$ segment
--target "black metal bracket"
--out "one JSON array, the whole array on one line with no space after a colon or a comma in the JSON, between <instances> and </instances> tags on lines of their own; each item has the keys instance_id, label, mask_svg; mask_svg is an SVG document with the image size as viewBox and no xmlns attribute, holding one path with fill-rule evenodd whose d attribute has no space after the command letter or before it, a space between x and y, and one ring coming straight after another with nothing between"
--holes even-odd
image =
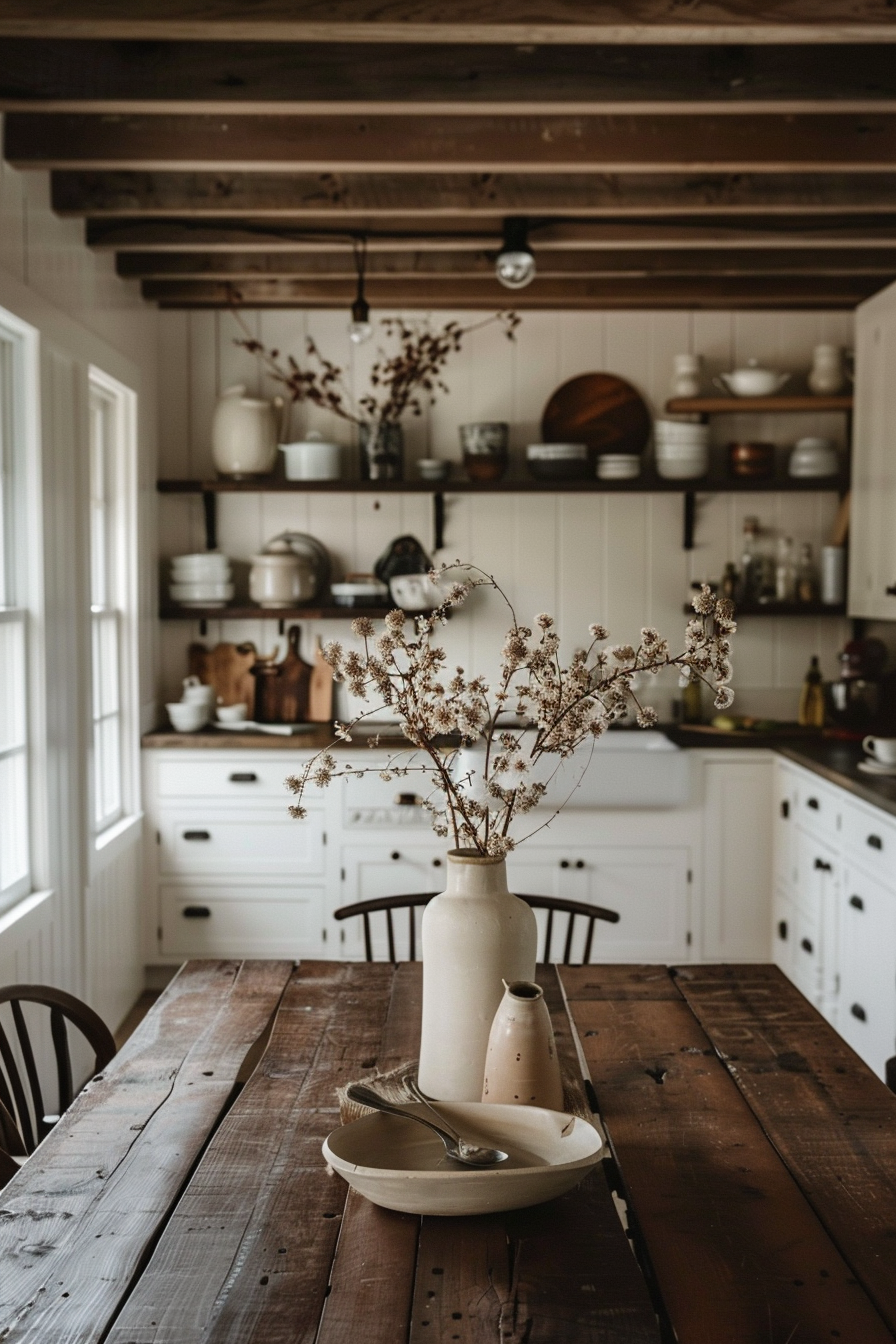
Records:
<instances>
[{"instance_id":1,"label":"black metal bracket","mask_svg":"<svg viewBox=\"0 0 896 1344\"><path fill-rule=\"evenodd\" d=\"M433 548L436 553L444 547L445 502L443 492L437 491L432 495L433 509Z\"/></svg>"},{"instance_id":2,"label":"black metal bracket","mask_svg":"<svg viewBox=\"0 0 896 1344\"><path fill-rule=\"evenodd\" d=\"M215 492L204 490L202 494L204 517L206 549L210 551L217 549L217 523L216 496Z\"/></svg>"},{"instance_id":3,"label":"black metal bracket","mask_svg":"<svg viewBox=\"0 0 896 1344\"><path fill-rule=\"evenodd\" d=\"M690 551L694 549L694 541L696 510L696 494L692 491L686 491L683 496L683 550Z\"/></svg>"}]
</instances>

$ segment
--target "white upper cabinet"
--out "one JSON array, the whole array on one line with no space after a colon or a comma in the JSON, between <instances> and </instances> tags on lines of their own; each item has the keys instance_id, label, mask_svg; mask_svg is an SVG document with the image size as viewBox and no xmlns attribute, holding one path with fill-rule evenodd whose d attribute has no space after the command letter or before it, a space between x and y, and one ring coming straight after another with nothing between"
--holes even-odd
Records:
<instances>
[{"instance_id":1,"label":"white upper cabinet","mask_svg":"<svg viewBox=\"0 0 896 1344\"><path fill-rule=\"evenodd\" d=\"M853 438L853 478L850 547L849 615L856 617L896 620L896 283L863 304L856 311L856 345L855 424Z\"/></svg>"}]
</instances>

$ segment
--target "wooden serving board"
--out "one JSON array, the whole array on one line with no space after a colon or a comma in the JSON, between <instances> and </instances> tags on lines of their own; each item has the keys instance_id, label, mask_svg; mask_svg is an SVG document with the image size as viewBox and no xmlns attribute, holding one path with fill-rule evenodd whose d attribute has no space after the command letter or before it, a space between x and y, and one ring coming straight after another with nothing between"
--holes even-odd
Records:
<instances>
[{"instance_id":1,"label":"wooden serving board","mask_svg":"<svg viewBox=\"0 0 896 1344\"><path fill-rule=\"evenodd\" d=\"M255 715L255 680L251 672L258 656L254 643L248 642L242 644L220 643L211 650L202 644L194 643L189 646L189 674L198 676L201 682L214 687L217 699L224 705L245 703L249 719Z\"/></svg>"},{"instance_id":2,"label":"wooden serving board","mask_svg":"<svg viewBox=\"0 0 896 1344\"><path fill-rule=\"evenodd\" d=\"M640 454L646 446L651 430L651 416L646 404L635 388L628 382L614 375L599 373L590 373L575 377L562 385L552 394L543 412L542 429L544 442L585 443L592 453L617 453Z\"/></svg>"}]
</instances>

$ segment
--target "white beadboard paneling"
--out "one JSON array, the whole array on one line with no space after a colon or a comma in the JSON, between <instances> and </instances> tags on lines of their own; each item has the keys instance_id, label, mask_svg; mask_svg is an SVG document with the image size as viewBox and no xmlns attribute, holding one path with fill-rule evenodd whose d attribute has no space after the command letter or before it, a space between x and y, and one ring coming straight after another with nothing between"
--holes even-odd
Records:
<instances>
[{"instance_id":1,"label":"white beadboard paneling","mask_svg":"<svg viewBox=\"0 0 896 1344\"><path fill-rule=\"evenodd\" d=\"M124 1019L143 987L141 891L141 853L139 843L131 843L107 863L100 857L94 877L88 888L86 898L86 977L88 1001L113 1029Z\"/></svg>"}]
</instances>

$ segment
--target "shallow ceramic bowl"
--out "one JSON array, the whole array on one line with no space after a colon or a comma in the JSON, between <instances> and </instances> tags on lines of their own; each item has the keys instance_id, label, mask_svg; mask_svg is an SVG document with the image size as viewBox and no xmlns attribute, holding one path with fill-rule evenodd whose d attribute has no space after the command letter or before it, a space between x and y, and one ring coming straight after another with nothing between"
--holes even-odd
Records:
<instances>
[{"instance_id":1,"label":"shallow ceramic bowl","mask_svg":"<svg viewBox=\"0 0 896 1344\"><path fill-rule=\"evenodd\" d=\"M639 476L641 469L641 458L636 455L604 455L598 458L596 472L598 479L629 479Z\"/></svg>"},{"instance_id":2,"label":"shallow ceramic bowl","mask_svg":"<svg viewBox=\"0 0 896 1344\"><path fill-rule=\"evenodd\" d=\"M324 1159L358 1192L382 1207L418 1214L456 1216L506 1211L552 1200L579 1184L600 1160L601 1138L592 1126L580 1118L536 1107L497 1104L438 1102L437 1108L451 1126L466 1138L484 1146L500 1147L511 1155L508 1162L494 1168L475 1170L448 1159L437 1136L414 1122L383 1114L373 1114L334 1130L323 1144ZM425 1106L413 1105L406 1108L431 1119Z\"/></svg>"}]
</instances>

